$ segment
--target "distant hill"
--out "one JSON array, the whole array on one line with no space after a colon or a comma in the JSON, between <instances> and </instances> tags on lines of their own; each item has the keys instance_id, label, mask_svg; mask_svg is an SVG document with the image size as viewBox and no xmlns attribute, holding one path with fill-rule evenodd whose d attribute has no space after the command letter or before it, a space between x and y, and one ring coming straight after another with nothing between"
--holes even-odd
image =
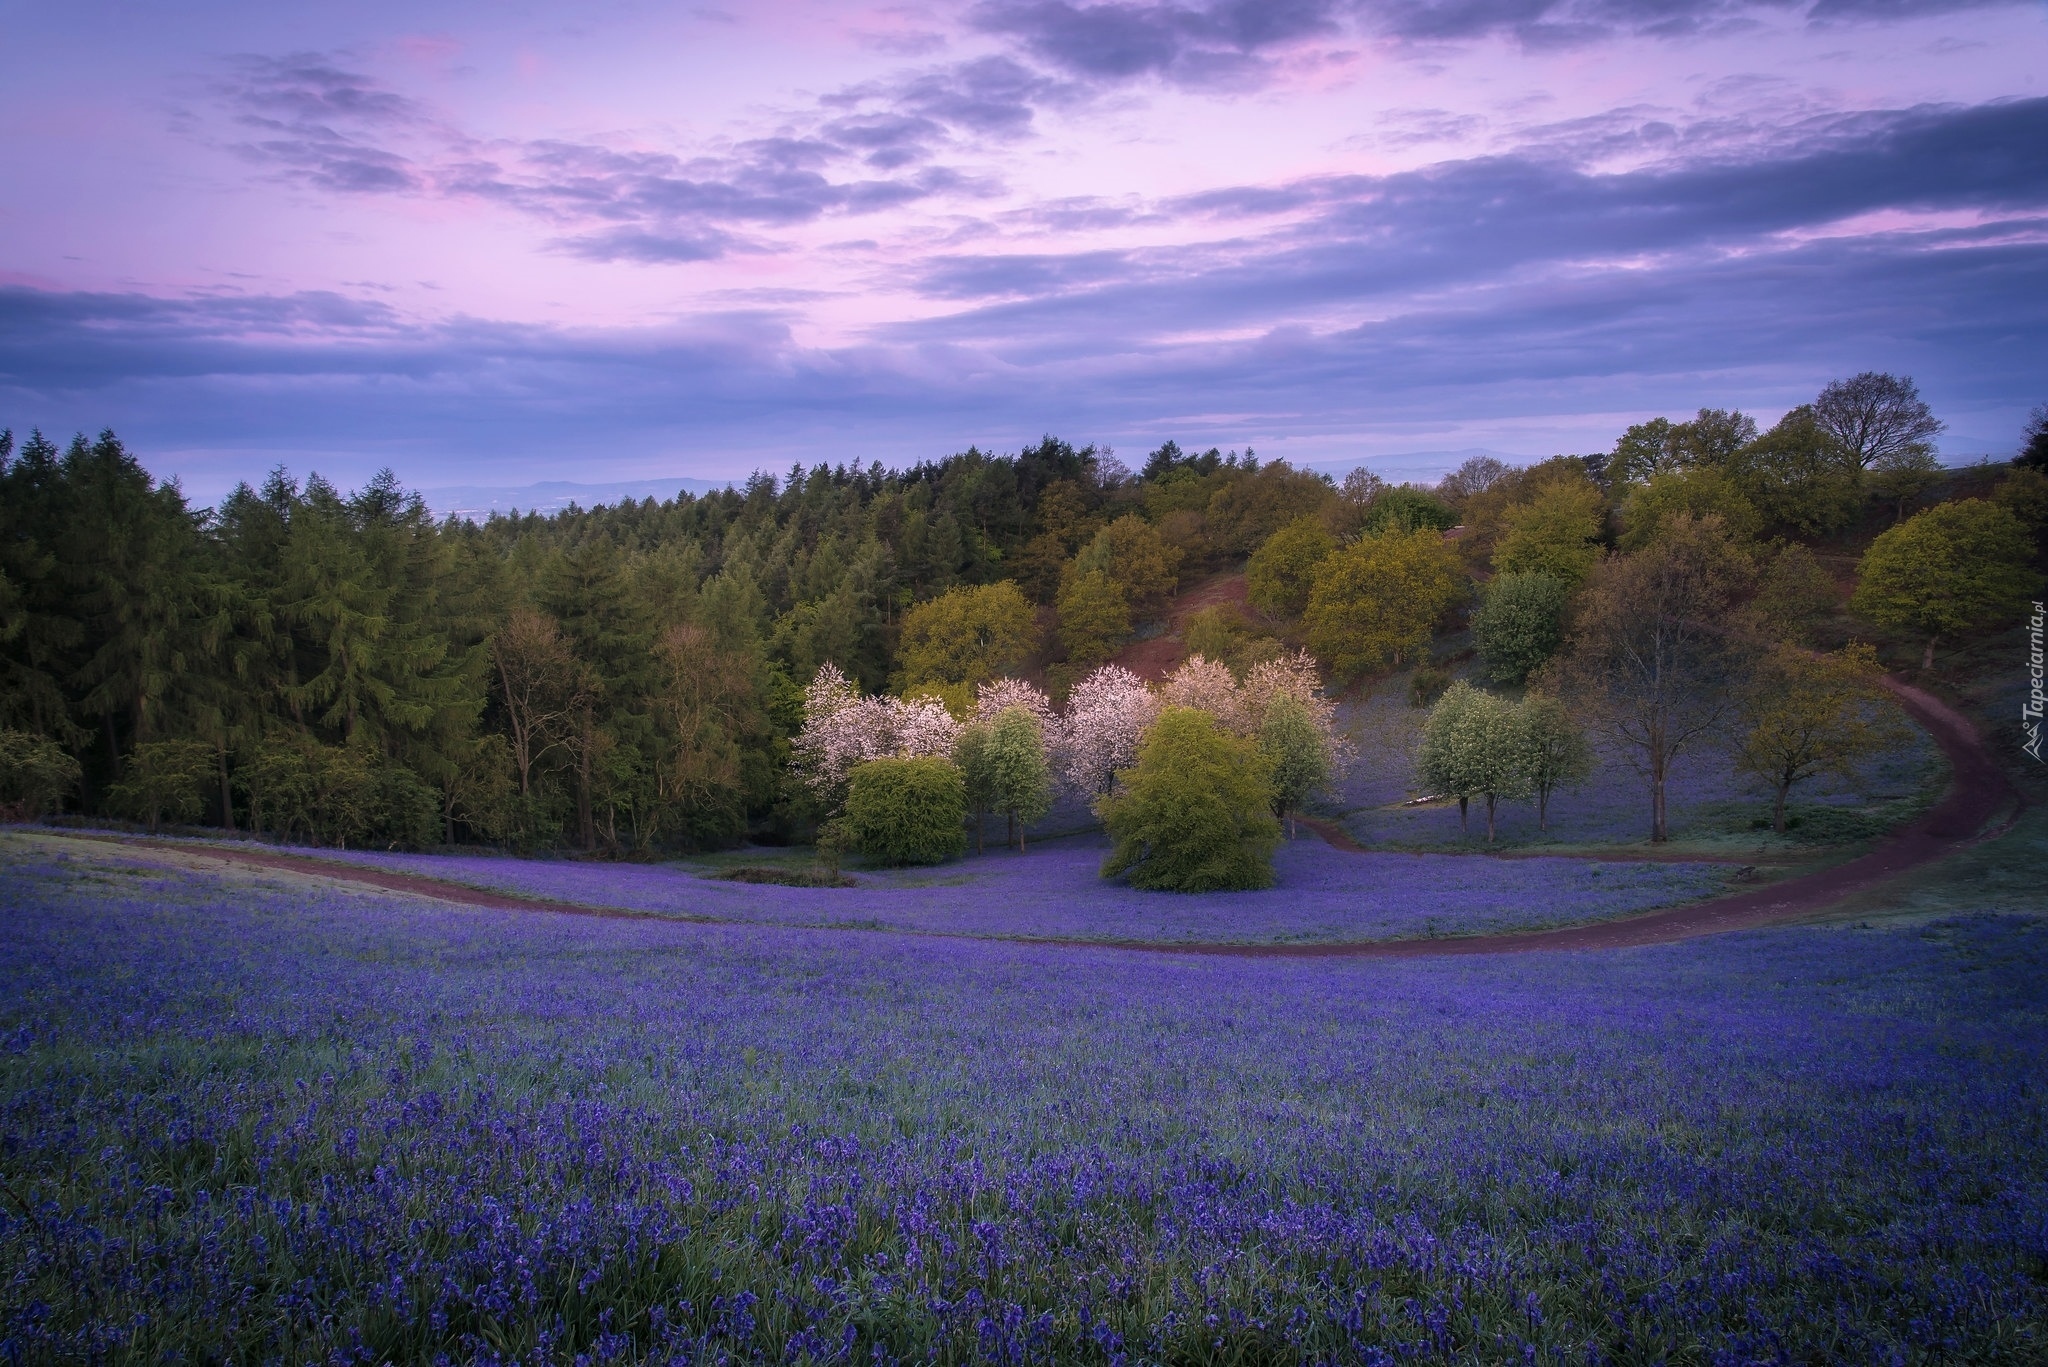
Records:
<instances>
[{"instance_id":1,"label":"distant hill","mask_svg":"<svg viewBox=\"0 0 2048 1367\"><path fill-rule=\"evenodd\" d=\"M1512 466L1524 466L1535 463L1545 457L1511 453L1484 448L1464 448L1456 450L1421 451L1367 456L1349 459L1306 462L1299 467L1326 473L1339 481L1353 469L1363 466L1390 482L1433 482L1471 458L1481 456L1492 457Z\"/></svg>"},{"instance_id":2,"label":"distant hill","mask_svg":"<svg viewBox=\"0 0 2048 1367\"><path fill-rule=\"evenodd\" d=\"M677 476L660 479L591 484L556 481L541 482L521 487L473 486L448 486L421 490L422 496L436 515L461 517L481 521L493 513L530 512L551 513L575 504L582 508L655 498L659 501L669 501L682 491L700 495L738 484L736 480L709 480Z\"/></svg>"}]
</instances>

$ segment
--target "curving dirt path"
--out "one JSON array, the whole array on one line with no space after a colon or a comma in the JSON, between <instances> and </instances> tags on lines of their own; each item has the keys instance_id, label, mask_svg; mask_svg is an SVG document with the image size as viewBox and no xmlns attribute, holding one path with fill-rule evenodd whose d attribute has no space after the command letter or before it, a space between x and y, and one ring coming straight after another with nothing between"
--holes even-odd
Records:
<instances>
[{"instance_id":1,"label":"curving dirt path","mask_svg":"<svg viewBox=\"0 0 2048 1367\"><path fill-rule=\"evenodd\" d=\"M1599 950L1661 944L1808 918L1850 895L1881 885L1921 865L2009 827L2023 803L1968 720L1924 691L1894 680L1885 681L1904 709L1933 735L1953 767L1950 787L1940 802L1856 859L1760 889L1599 923L1538 931L1451 938L1276 945L1015 938L1010 943L1171 954L1271 958L1404 958L1562 950ZM161 851L191 859L311 876L482 908L731 925L758 924L721 917L658 913L503 893L429 876L407 874L304 855L106 834L51 832L56 835ZM1314 823L1335 848L1372 854L1329 823ZM989 939L993 937L942 934L933 938ZM2008 819L1994 829L1985 829L2003 811Z\"/></svg>"}]
</instances>

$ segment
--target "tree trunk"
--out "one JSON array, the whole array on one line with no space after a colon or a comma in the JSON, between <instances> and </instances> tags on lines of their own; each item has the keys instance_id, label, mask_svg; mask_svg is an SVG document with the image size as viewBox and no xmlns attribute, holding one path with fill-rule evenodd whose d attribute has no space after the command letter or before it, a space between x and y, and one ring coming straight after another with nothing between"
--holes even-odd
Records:
<instances>
[{"instance_id":1,"label":"tree trunk","mask_svg":"<svg viewBox=\"0 0 2048 1367\"><path fill-rule=\"evenodd\" d=\"M1543 784L1538 787L1539 811L1539 832L1547 832L1547 800L1550 789L1548 784Z\"/></svg>"},{"instance_id":2,"label":"tree trunk","mask_svg":"<svg viewBox=\"0 0 2048 1367\"><path fill-rule=\"evenodd\" d=\"M1459 805L1461 824L1461 837L1469 835L1469 796L1460 794Z\"/></svg>"},{"instance_id":3,"label":"tree trunk","mask_svg":"<svg viewBox=\"0 0 2048 1367\"><path fill-rule=\"evenodd\" d=\"M1489 844L1494 843L1496 826L1495 821L1496 795L1489 792L1486 796L1487 830L1487 840Z\"/></svg>"},{"instance_id":4,"label":"tree trunk","mask_svg":"<svg viewBox=\"0 0 2048 1367\"><path fill-rule=\"evenodd\" d=\"M226 831L233 833L236 829L233 810L232 794L225 747L220 745L217 749L218 770L220 783L222 809L222 825Z\"/></svg>"},{"instance_id":5,"label":"tree trunk","mask_svg":"<svg viewBox=\"0 0 2048 1367\"><path fill-rule=\"evenodd\" d=\"M981 809L977 809L974 816L975 830L975 845L977 856L985 853L984 839L986 811Z\"/></svg>"},{"instance_id":6,"label":"tree trunk","mask_svg":"<svg viewBox=\"0 0 2048 1367\"><path fill-rule=\"evenodd\" d=\"M1668 838L1666 816L1666 758L1660 747L1652 752L1651 767L1653 826L1651 839L1653 843L1664 843Z\"/></svg>"},{"instance_id":7,"label":"tree trunk","mask_svg":"<svg viewBox=\"0 0 2048 1367\"><path fill-rule=\"evenodd\" d=\"M1016 813L1009 810L1006 814L1006 833L1005 844L1009 845L1018 843Z\"/></svg>"},{"instance_id":8,"label":"tree trunk","mask_svg":"<svg viewBox=\"0 0 2048 1367\"><path fill-rule=\"evenodd\" d=\"M1923 672L1931 671L1933 667L1935 646L1938 639L1938 634L1929 637L1925 646L1921 666Z\"/></svg>"},{"instance_id":9,"label":"tree trunk","mask_svg":"<svg viewBox=\"0 0 2048 1367\"><path fill-rule=\"evenodd\" d=\"M586 708L582 721L582 740L577 759L577 813L579 840L585 852L594 851L596 844L596 831L592 806L592 774L591 759L594 746L594 719Z\"/></svg>"},{"instance_id":10,"label":"tree trunk","mask_svg":"<svg viewBox=\"0 0 2048 1367\"><path fill-rule=\"evenodd\" d=\"M1775 832L1782 835L1786 831L1785 818L1786 801L1789 784L1780 782L1776 787L1774 807L1773 828Z\"/></svg>"}]
</instances>

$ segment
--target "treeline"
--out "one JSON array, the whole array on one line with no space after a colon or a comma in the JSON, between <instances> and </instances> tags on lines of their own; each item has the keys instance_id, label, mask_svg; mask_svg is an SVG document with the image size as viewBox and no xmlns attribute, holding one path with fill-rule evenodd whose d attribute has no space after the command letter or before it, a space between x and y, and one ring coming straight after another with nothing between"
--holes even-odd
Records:
<instances>
[{"instance_id":1,"label":"treeline","mask_svg":"<svg viewBox=\"0 0 2048 1367\"><path fill-rule=\"evenodd\" d=\"M790 764L807 688L830 663L863 693L929 694L965 717L981 684L1010 673L1039 679L1055 699L1157 618L1177 589L1214 570L1248 564L1251 608L1216 607L1185 624L1185 646L1245 674L1304 645L1339 680L1427 658L1433 635L1473 614L1487 669L1512 684L1557 655L1601 566L1645 551L1667 526L1711 521L1760 570L1742 591L1791 601L1820 592L1810 563L1754 548L1905 515L1938 476L1929 442L1939 427L1907 380L1869 374L1839 383L1767 431L1729 410L1637 425L1605 454L1559 457L1523 471L1476 460L1432 488L1389 487L1362 469L1341 484L1254 455L1160 447L1133 473L1108 453L1049 438L1010 457L969 452L902 470L816 465L708 495L470 522L437 519L388 472L352 494L280 471L202 511L150 476L111 431L59 448L39 434L0 437L0 802L23 814L45 810L205 824L330 843L414 846L471 841L625 851L699 848L806 833L822 813ZM1870 614L1936 636L1989 619L1919 604L1909 574ZM2001 514L2038 528L2041 474L2022 468L1999 495ZM2038 414L2027 460L2048 463Z\"/></svg>"}]
</instances>

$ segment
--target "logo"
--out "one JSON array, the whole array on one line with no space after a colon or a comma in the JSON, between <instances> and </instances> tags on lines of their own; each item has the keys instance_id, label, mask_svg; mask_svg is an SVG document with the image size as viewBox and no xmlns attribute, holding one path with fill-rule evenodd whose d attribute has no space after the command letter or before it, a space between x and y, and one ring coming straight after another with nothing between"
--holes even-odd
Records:
<instances>
[{"instance_id":1,"label":"logo","mask_svg":"<svg viewBox=\"0 0 2048 1367\"><path fill-rule=\"evenodd\" d=\"M2042 602L2033 602L2029 628L2030 648L2028 665L2030 680L2029 694L2022 708L2021 721L2025 739L2022 750L2038 762L2042 761L2042 721L2048 696L2044 696L2044 617L2048 617Z\"/></svg>"}]
</instances>

